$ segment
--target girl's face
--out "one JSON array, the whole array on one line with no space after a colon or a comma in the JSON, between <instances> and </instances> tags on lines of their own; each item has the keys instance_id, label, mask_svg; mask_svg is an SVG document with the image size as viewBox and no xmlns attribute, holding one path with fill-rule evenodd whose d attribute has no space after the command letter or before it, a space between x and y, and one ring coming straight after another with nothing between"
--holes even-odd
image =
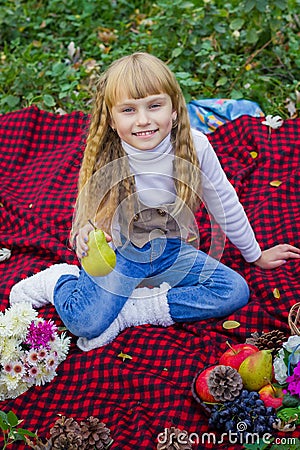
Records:
<instances>
[{"instance_id":1,"label":"girl's face","mask_svg":"<svg viewBox=\"0 0 300 450\"><path fill-rule=\"evenodd\" d=\"M140 150L150 150L154 148L171 132L172 126L172 121L176 119L177 115L173 108L171 98L168 94L160 93L161 94L151 95L139 99L135 99L123 97L112 107L111 114L111 125L116 131L121 139L130 145Z\"/></svg>"}]
</instances>

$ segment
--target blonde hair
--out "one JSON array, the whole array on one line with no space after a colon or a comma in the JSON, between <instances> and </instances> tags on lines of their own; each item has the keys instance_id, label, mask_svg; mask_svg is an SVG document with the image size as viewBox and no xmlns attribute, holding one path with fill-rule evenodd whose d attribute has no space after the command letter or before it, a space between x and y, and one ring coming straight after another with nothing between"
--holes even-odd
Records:
<instances>
[{"instance_id":1,"label":"blonde hair","mask_svg":"<svg viewBox=\"0 0 300 450\"><path fill-rule=\"evenodd\" d=\"M128 98L137 99L160 93L164 93L170 96L172 102L173 110L177 112L177 119L172 128L171 137L176 158L174 164L174 178L177 194L180 200L194 211L199 203L199 189L200 185L199 164L191 133L189 119L184 97L175 76L167 66L161 60L150 54L141 52L137 52L116 60L100 77L97 85L83 159L79 175L77 201L71 234L71 240L81 227L92 217L96 218L97 225L109 233L113 215L121 200L132 195L135 188L134 178L130 174L128 162L119 137L110 126L112 108L125 93ZM109 189L102 188L107 182L109 176ZM105 171L106 166L111 168L110 172ZM185 170L188 162L190 170ZM121 180L119 175L118 171L122 172Z\"/></svg>"}]
</instances>

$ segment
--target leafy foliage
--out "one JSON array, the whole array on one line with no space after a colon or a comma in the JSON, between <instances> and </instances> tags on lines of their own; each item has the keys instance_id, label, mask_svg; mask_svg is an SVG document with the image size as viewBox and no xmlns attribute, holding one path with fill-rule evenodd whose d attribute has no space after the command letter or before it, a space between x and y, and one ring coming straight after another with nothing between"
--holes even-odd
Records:
<instances>
[{"instance_id":1,"label":"leafy foliage","mask_svg":"<svg viewBox=\"0 0 300 450\"><path fill-rule=\"evenodd\" d=\"M19 427L19 426L22 421L18 419L18 418L12 410L7 413L3 412L5 411L0 411L0 429L2 430L4 443L2 450L6 449L10 445L16 441L21 441L26 442L26 436L35 437L37 436L30 431Z\"/></svg>"},{"instance_id":2,"label":"leafy foliage","mask_svg":"<svg viewBox=\"0 0 300 450\"><path fill-rule=\"evenodd\" d=\"M295 116L299 110L300 24L299 8L300 0L195 0L159 0L155 2L131 0L103 0L99 3L92 0L56 0L40 1L4 0L0 10L0 104L1 112L7 112L34 104L49 111L88 110L96 76L116 58L135 51L148 51L166 61L175 73L188 101L194 98L246 98L257 102L266 113L279 114L284 117ZM287 103L293 107L288 110Z\"/></svg>"}]
</instances>

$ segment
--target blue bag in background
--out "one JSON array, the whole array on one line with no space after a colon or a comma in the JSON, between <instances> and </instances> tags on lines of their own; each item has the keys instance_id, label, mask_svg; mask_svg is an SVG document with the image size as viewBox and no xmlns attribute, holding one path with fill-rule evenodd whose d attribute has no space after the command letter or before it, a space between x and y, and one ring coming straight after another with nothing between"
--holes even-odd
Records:
<instances>
[{"instance_id":1,"label":"blue bag in background","mask_svg":"<svg viewBox=\"0 0 300 450\"><path fill-rule=\"evenodd\" d=\"M188 111L192 128L198 129L199 130L206 134L212 133L217 128L227 122L235 119L243 115L248 115L254 117L264 117L265 115L257 103L247 100L242 99L238 100L228 99L205 99L201 100L193 100L187 104Z\"/></svg>"}]
</instances>

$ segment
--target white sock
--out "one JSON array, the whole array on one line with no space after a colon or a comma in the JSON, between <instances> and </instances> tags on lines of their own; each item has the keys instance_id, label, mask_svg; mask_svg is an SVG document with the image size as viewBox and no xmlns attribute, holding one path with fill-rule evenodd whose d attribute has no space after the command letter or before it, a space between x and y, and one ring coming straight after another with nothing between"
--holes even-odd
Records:
<instances>
[{"instance_id":1,"label":"white sock","mask_svg":"<svg viewBox=\"0 0 300 450\"><path fill-rule=\"evenodd\" d=\"M65 263L53 265L46 269L34 275L20 281L13 286L11 290L9 299L11 304L22 302L28 302L35 308L39 308L46 304L51 303L53 304L53 294L55 286L61 276L70 274L79 277L79 267Z\"/></svg>"},{"instance_id":2,"label":"white sock","mask_svg":"<svg viewBox=\"0 0 300 450\"><path fill-rule=\"evenodd\" d=\"M171 286L166 283L162 283L160 287L151 289L146 287L135 289L132 294L128 299L117 317L107 329L98 337L91 339L80 337L77 342L77 346L84 351L88 351L105 345L111 342L120 332L129 327L145 324L151 324L166 327L172 325L174 322L170 315L168 302L167 301L167 293Z\"/></svg>"}]
</instances>

